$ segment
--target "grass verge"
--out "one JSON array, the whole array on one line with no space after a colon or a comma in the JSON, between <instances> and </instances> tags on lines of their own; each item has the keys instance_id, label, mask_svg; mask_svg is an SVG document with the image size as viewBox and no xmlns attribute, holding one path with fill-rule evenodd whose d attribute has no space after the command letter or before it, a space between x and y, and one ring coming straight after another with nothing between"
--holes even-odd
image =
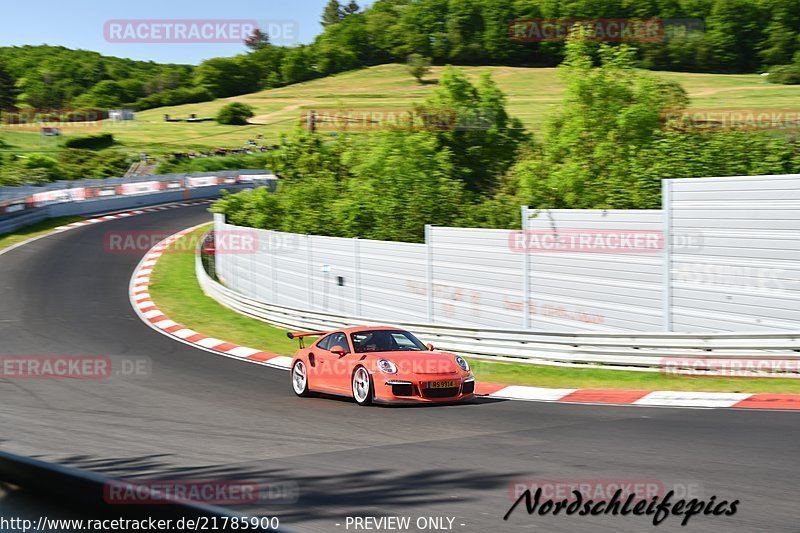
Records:
<instances>
[{"instance_id":1,"label":"grass verge","mask_svg":"<svg viewBox=\"0 0 800 533\"><path fill-rule=\"evenodd\" d=\"M196 279L194 268L194 254L185 252L195 248L179 241L164 253L152 273L149 292L152 300L171 319L201 333L226 341L283 355L293 355L297 345L285 336L285 330L239 314L221 305L203 293ZM525 364L493 362L471 359L470 363L478 380L503 384L561 388L592 389L618 389L768 393L800 393L800 379L694 377L666 375L660 373L555 367ZM210 224L194 231L183 238L197 241L209 229Z\"/></svg>"},{"instance_id":2,"label":"grass verge","mask_svg":"<svg viewBox=\"0 0 800 533\"><path fill-rule=\"evenodd\" d=\"M52 232L56 227L78 221L83 219L83 217L75 216L61 217L50 219L28 226L7 234L0 235L0 250L14 245L25 240L43 235Z\"/></svg>"},{"instance_id":3,"label":"grass verge","mask_svg":"<svg viewBox=\"0 0 800 533\"><path fill-rule=\"evenodd\" d=\"M201 227L185 236L166 250L160 258L150 277L149 292L152 300L170 319L209 336L241 345L284 355L292 355L296 347L296 341L292 341L286 337L286 331L242 315L226 308L204 294L196 279L194 259L194 245L210 228L211 224ZM188 239L193 240L192 244L180 242Z\"/></svg>"}]
</instances>

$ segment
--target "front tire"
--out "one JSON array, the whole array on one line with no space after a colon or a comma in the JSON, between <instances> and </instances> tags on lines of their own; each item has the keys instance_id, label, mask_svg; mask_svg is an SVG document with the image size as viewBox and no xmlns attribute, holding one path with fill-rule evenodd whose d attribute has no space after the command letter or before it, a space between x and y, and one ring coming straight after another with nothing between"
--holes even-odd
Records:
<instances>
[{"instance_id":1,"label":"front tire","mask_svg":"<svg viewBox=\"0 0 800 533\"><path fill-rule=\"evenodd\" d=\"M308 385L308 372L305 363L301 360L297 360L292 367L291 376L292 388L296 395L302 397L307 397L311 395Z\"/></svg>"},{"instance_id":2,"label":"front tire","mask_svg":"<svg viewBox=\"0 0 800 533\"><path fill-rule=\"evenodd\" d=\"M360 366L355 369L352 377L351 384L353 397L358 404L362 406L367 406L372 404L374 391L372 379L369 373L365 367Z\"/></svg>"}]
</instances>

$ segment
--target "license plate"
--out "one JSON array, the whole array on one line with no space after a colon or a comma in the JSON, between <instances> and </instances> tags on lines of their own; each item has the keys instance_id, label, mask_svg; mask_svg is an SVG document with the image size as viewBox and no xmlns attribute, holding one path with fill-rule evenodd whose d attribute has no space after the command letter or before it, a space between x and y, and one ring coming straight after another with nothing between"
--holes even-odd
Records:
<instances>
[{"instance_id":1,"label":"license plate","mask_svg":"<svg viewBox=\"0 0 800 533\"><path fill-rule=\"evenodd\" d=\"M433 389L450 388L454 388L458 386L458 382L454 380L446 380L448 381L427 382L427 388Z\"/></svg>"}]
</instances>

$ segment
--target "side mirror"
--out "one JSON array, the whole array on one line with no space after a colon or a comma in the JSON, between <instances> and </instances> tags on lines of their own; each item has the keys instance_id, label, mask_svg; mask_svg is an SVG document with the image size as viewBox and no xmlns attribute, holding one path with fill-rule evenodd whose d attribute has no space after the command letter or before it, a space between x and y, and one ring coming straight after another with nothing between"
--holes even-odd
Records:
<instances>
[{"instance_id":1,"label":"side mirror","mask_svg":"<svg viewBox=\"0 0 800 533\"><path fill-rule=\"evenodd\" d=\"M430 351L436 350L433 344L429 343L426 346L426 348Z\"/></svg>"},{"instance_id":2,"label":"side mirror","mask_svg":"<svg viewBox=\"0 0 800 533\"><path fill-rule=\"evenodd\" d=\"M330 349L330 352L336 355L341 356L345 355L346 353L345 349L341 346L335 346Z\"/></svg>"}]
</instances>

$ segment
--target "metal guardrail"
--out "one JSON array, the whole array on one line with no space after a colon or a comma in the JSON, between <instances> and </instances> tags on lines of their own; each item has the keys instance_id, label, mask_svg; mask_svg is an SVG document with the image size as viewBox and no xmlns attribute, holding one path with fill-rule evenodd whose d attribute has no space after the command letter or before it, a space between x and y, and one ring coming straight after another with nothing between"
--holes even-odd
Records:
<instances>
[{"instance_id":1,"label":"metal guardrail","mask_svg":"<svg viewBox=\"0 0 800 533\"><path fill-rule=\"evenodd\" d=\"M698 361L692 369L704 368L702 360L726 359L791 361L790 368L797 368L800 363L800 333L708 333L698 334L686 333L574 332L557 333L417 323L401 323L381 321L381 323L411 330L426 342L431 342L439 347L474 357L502 361L512 361L536 364L579 367L594 366L623 370L660 371L665 358L694 358ZM232 290L210 277L204 268L198 247L196 259L196 275L205 294L232 310L276 326L294 330L330 330L348 326L377 323L366 317L350 316L283 306L265 303Z\"/></svg>"},{"instance_id":2,"label":"metal guardrail","mask_svg":"<svg viewBox=\"0 0 800 533\"><path fill-rule=\"evenodd\" d=\"M0 187L0 235L46 219L61 216L87 215L178 201L218 196L223 189L239 190L260 186L266 186L273 190L277 187L277 177L268 170L257 169L253 170L244 169L238 170L144 176L125 178L88 179L51 183L41 186L13 187Z\"/></svg>"},{"instance_id":3,"label":"metal guardrail","mask_svg":"<svg viewBox=\"0 0 800 533\"><path fill-rule=\"evenodd\" d=\"M0 187L0 218L14 215L22 211L63 203L89 202L118 197L125 197L171 191L192 189L215 186L264 185L275 180L275 176L271 171L264 169L240 169L176 174L159 174L121 178L115 177L94 179L64 180L34 186L30 185L17 187Z\"/></svg>"}]
</instances>

